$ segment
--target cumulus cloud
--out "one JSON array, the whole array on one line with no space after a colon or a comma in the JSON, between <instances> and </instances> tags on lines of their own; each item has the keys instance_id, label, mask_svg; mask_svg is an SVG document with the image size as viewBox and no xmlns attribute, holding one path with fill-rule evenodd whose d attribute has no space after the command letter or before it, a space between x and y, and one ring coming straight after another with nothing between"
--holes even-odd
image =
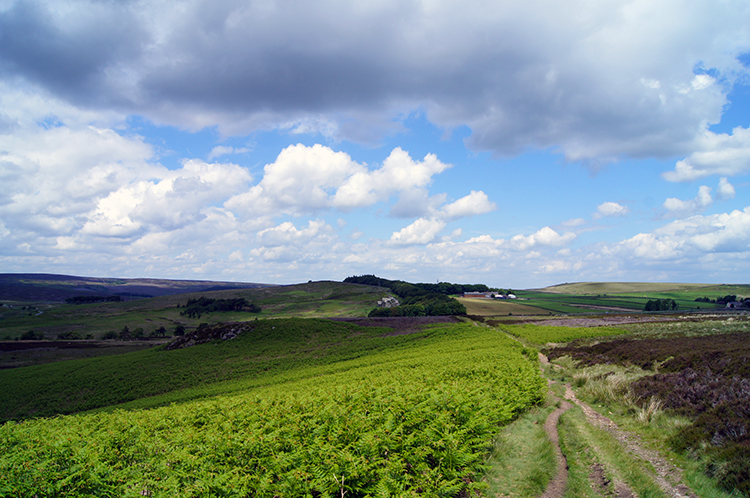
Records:
<instances>
[{"instance_id":1,"label":"cumulus cloud","mask_svg":"<svg viewBox=\"0 0 750 498\"><path fill-rule=\"evenodd\" d=\"M692 181L713 175L736 176L750 172L750 128L736 127L731 134L719 134L707 131L698 137L695 145L696 151L686 158L676 163L674 171L664 173L663 177L669 181L676 182Z\"/></svg>"},{"instance_id":2,"label":"cumulus cloud","mask_svg":"<svg viewBox=\"0 0 750 498\"><path fill-rule=\"evenodd\" d=\"M170 9L155 0L140 2L103 2L76 0L59 9L58 2L13 2L0 9L1 53L5 79L29 83L85 108L117 109L126 114L142 114L156 122L194 129L216 125L223 134L242 135L254 130L275 128L371 142L399 128L398 118L415 109L425 109L430 120L447 129L467 124L473 132L467 143L475 148L509 155L530 147L558 147L569 160L606 161L626 154L635 157L690 154L705 124L719 121L730 82L746 72L735 56L747 50L748 13L743 3L702 1L689 4L668 0L657 7L647 0L625 1L596 5L580 0L562 4L548 0L511 4L474 0L466 2L339 2L323 0L285 8L280 2L246 3L191 1ZM711 76L694 68L712 68Z\"/></svg>"},{"instance_id":3,"label":"cumulus cloud","mask_svg":"<svg viewBox=\"0 0 750 498\"><path fill-rule=\"evenodd\" d=\"M685 201L675 198L669 198L664 202L663 206L667 211L667 216L679 218L687 217L701 212L713 204L712 189L707 186L701 186L696 197L693 199ZM716 199L723 200L734 198L735 194L735 189L725 178L721 178L719 184L717 191Z\"/></svg>"},{"instance_id":4,"label":"cumulus cloud","mask_svg":"<svg viewBox=\"0 0 750 498\"><path fill-rule=\"evenodd\" d=\"M619 255L653 260L680 260L690 256L699 257L719 252L750 253L750 206L742 210L735 210L729 213L706 216L700 215L672 222L650 233L641 233L618 244L613 248Z\"/></svg>"},{"instance_id":5,"label":"cumulus cloud","mask_svg":"<svg viewBox=\"0 0 750 498\"><path fill-rule=\"evenodd\" d=\"M727 178L721 177L719 183L717 190L717 199L724 200L733 199L736 193L733 185L728 182Z\"/></svg>"},{"instance_id":6,"label":"cumulus cloud","mask_svg":"<svg viewBox=\"0 0 750 498\"><path fill-rule=\"evenodd\" d=\"M593 214L594 219L598 219L604 217L619 217L627 215L629 213L629 209L625 206L620 205L619 203L613 202L606 202L601 204L597 208L597 212Z\"/></svg>"},{"instance_id":7,"label":"cumulus cloud","mask_svg":"<svg viewBox=\"0 0 750 498\"><path fill-rule=\"evenodd\" d=\"M378 169L371 170L364 164L356 162L347 154L319 144L310 147L299 144L284 149L274 162L265 166L263 180L249 190L228 200L227 207L251 212L300 214L316 212L327 209L346 211L371 205L383 201L400 192L405 192L407 196L417 193L424 200L427 196L423 189L431 183L433 176L451 166L438 160L434 154L429 154L421 161L414 161L408 153L399 148L394 149Z\"/></svg>"},{"instance_id":8,"label":"cumulus cloud","mask_svg":"<svg viewBox=\"0 0 750 498\"><path fill-rule=\"evenodd\" d=\"M471 191L470 194L452 203L445 206L441 209L441 214L447 218L454 219L483 214L493 211L497 208L496 204L490 201L487 195L482 191Z\"/></svg>"},{"instance_id":9,"label":"cumulus cloud","mask_svg":"<svg viewBox=\"0 0 750 498\"><path fill-rule=\"evenodd\" d=\"M561 234L549 227L544 227L533 234L526 236L518 234L510 239L510 244L513 249L521 251L540 246L546 246L557 247L565 245L571 242L577 237L575 233L569 232Z\"/></svg>"},{"instance_id":10,"label":"cumulus cloud","mask_svg":"<svg viewBox=\"0 0 750 498\"><path fill-rule=\"evenodd\" d=\"M397 232L393 233L390 240L391 244L401 245L426 244L433 241L441 230L446 226L446 222L438 219L430 219L420 218L408 226Z\"/></svg>"}]
</instances>

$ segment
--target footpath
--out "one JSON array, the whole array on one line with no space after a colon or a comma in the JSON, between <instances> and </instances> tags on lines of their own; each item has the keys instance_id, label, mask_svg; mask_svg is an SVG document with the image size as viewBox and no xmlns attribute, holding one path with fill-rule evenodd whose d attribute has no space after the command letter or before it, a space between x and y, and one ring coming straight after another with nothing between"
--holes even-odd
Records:
<instances>
[{"instance_id":1,"label":"footpath","mask_svg":"<svg viewBox=\"0 0 750 498\"><path fill-rule=\"evenodd\" d=\"M680 470L657 452L645 448L637 435L619 428L612 420L594 410L587 404L577 399L575 393L569 384L565 384L564 401L550 392L560 406L549 415L545 423L545 430L557 454L557 471L541 498L565 498L568 480L568 466L566 458L561 449L558 428L560 417L575 405L581 408L589 425L597 429L606 431L618 442L621 451L626 452L644 463L643 467L664 494L670 498L699 498L682 481L682 474ZM595 463L590 469L589 479L592 487L596 488L599 493L605 496L614 496L618 498L637 498L637 494L619 477L610 478L606 477L623 475L618 469L608 468L603 463ZM600 455L602 450L589 442L590 449L595 454ZM549 363L546 357L540 353L539 358L542 365ZM549 379L550 386L555 382Z\"/></svg>"}]
</instances>

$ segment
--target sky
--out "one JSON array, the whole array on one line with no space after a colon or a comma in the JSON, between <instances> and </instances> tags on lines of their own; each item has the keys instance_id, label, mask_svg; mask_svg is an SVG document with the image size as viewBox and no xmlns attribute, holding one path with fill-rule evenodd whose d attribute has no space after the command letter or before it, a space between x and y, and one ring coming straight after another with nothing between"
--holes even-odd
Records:
<instances>
[{"instance_id":1,"label":"sky","mask_svg":"<svg viewBox=\"0 0 750 498\"><path fill-rule=\"evenodd\" d=\"M255 282L285 284L369 274L414 282L447 281L523 289L579 281L750 283L750 4L745 0L580 0L560 1L328 0L118 0L0 1L0 272Z\"/></svg>"}]
</instances>

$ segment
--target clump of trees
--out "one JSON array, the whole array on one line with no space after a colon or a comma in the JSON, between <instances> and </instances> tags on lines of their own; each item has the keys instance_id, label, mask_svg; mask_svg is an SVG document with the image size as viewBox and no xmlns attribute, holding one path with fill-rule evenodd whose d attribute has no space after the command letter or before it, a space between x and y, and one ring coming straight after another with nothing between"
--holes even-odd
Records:
<instances>
[{"instance_id":1,"label":"clump of trees","mask_svg":"<svg viewBox=\"0 0 750 498\"><path fill-rule=\"evenodd\" d=\"M646 304L643 311L664 311L677 310L678 306L675 300L671 299L657 299L655 300L649 300Z\"/></svg>"},{"instance_id":2,"label":"clump of trees","mask_svg":"<svg viewBox=\"0 0 750 498\"><path fill-rule=\"evenodd\" d=\"M160 326L150 333L148 335L142 327L138 327L132 330L126 325L120 332L112 331L108 331L101 336L101 339L106 340L118 339L120 340L143 339L147 339L159 337L165 337L167 334L167 330L164 326Z\"/></svg>"},{"instance_id":3,"label":"clump of trees","mask_svg":"<svg viewBox=\"0 0 750 498\"><path fill-rule=\"evenodd\" d=\"M188 299L183 311L179 314L191 318L200 318L203 313L215 312L238 311L244 311L253 313L257 313L261 312L261 308L254 304L248 302L245 298L227 299L213 299L202 296L200 298L194 299Z\"/></svg>"},{"instance_id":4,"label":"clump of trees","mask_svg":"<svg viewBox=\"0 0 750 498\"><path fill-rule=\"evenodd\" d=\"M412 283L396 280L390 280L377 277L374 275L363 275L361 276L351 276L346 278L344 282L384 287L388 288L393 292L403 298L411 296L431 293L435 293L449 295L461 294L467 292L489 292L493 290L484 284L459 284L444 282L434 283Z\"/></svg>"},{"instance_id":5,"label":"clump of trees","mask_svg":"<svg viewBox=\"0 0 750 498\"><path fill-rule=\"evenodd\" d=\"M60 340L81 340L84 338L78 332L72 331L66 331L68 332L61 333L57 335L57 339Z\"/></svg>"},{"instance_id":6,"label":"clump of trees","mask_svg":"<svg viewBox=\"0 0 750 498\"><path fill-rule=\"evenodd\" d=\"M712 299L707 297L697 298L696 297L695 302L714 303L720 305L724 305L728 303L735 302L737 301L737 295L728 295L714 299Z\"/></svg>"},{"instance_id":7,"label":"clump of trees","mask_svg":"<svg viewBox=\"0 0 750 498\"><path fill-rule=\"evenodd\" d=\"M85 304L105 302L118 302L122 301L122 297L118 295L114 296L93 296L89 295L87 296L76 296L65 299L66 303L71 304Z\"/></svg>"},{"instance_id":8,"label":"clump of trees","mask_svg":"<svg viewBox=\"0 0 750 498\"><path fill-rule=\"evenodd\" d=\"M42 340L45 338L44 334L40 332L36 332L32 330L23 333L20 337L21 340Z\"/></svg>"},{"instance_id":9,"label":"clump of trees","mask_svg":"<svg viewBox=\"0 0 750 498\"><path fill-rule=\"evenodd\" d=\"M347 277L343 282L370 285L376 285L387 288L402 300L399 306L387 308L377 308L371 311L368 316L372 317L425 316L455 315L466 314L466 308L460 303L448 295L466 292L486 292L490 289L484 284L467 285L446 283L430 284L416 284L400 281L394 281L380 278L373 275Z\"/></svg>"}]
</instances>

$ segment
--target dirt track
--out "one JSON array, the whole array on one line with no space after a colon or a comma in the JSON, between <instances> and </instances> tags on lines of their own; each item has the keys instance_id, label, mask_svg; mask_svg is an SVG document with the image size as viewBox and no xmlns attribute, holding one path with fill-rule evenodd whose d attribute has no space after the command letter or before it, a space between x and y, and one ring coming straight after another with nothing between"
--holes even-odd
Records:
<instances>
[{"instance_id":1,"label":"dirt track","mask_svg":"<svg viewBox=\"0 0 750 498\"><path fill-rule=\"evenodd\" d=\"M551 480L541 498L562 498L565 493L568 476L568 468L567 461L561 450L559 443L559 436L557 428L560 416L573 406L566 401L562 401L559 408L552 412L545 421L544 428L549 438L555 449L557 462L557 469L555 477Z\"/></svg>"},{"instance_id":2,"label":"dirt track","mask_svg":"<svg viewBox=\"0 0 750 498\"><path fill-rule=\"evenodd\" d=\"M681 471L658 453L644 447L637 435L621 429L610 419L593 410L589 405L577 399L575 393L569 384L566 384L565 400L556 399L561 405L549 415L545 423L545 430L557 453L558 469L541 498L563 498L567 487L568 470L566 459L560 448L557 426L560 417L572 407L571 402L579 406L585 414L587 422L593 426L608 432L620 443L622 449L651 466L656 472L649 472L654 480L666 495L672 498L699 498L682 481ZM620 498L637 497L627 484L618 480L613 482L606 478L606 467L599 463L592 466L589 478L593 487L597 488L604 494L610 494ZM542 365L549 363L547 357L540 353L539 358ZM591 447L596 454L599 449Z\"/></svg>"}]
</instances>

